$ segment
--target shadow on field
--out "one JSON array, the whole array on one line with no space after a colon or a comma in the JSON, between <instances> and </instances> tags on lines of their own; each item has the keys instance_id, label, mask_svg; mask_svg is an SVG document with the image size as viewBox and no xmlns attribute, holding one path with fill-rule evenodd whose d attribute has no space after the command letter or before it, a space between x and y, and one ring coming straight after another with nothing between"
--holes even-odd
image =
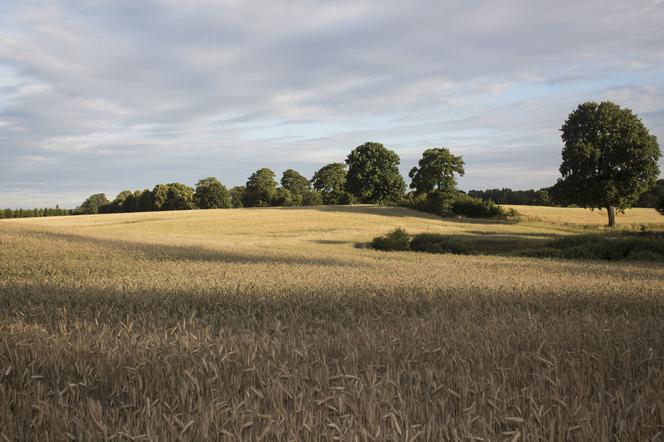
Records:
<instances>
[{"instance_id":1,"label":"shadow on field","mask_svg":"<svg viewBox=\"0 0 664 442\"><path fill-rule=\"evenodd\" d=\"M113 251L145 256L154 261L198 261L228 263L251 264L297 265L355 267L362 264L354 261L329 258L297 257L280 255L278 256L258 253L254 254L208 249L203 247L134 242L125 240L100 238L59 232L31 231L24 230L21 234L41 238L64 241L105 248Z\"/></svg>"}]
</instances>

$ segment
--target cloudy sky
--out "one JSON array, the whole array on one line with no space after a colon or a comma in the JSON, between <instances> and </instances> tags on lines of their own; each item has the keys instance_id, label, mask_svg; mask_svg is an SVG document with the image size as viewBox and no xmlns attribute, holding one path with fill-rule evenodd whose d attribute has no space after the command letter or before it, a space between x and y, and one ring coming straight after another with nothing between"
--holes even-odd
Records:
<instances>
[{"instance_id":1,"label":"cloudy sky","mask_svg":"<svg viewBox=\"0 0 664 442\"><path fill-rule=\"evenodd\" d=\"M611 100L634 110L661 142L664 138L664 2L660 0L583 0L423 1L361 0L345 1L145 0L1 0L0 5L0 207L75 206L91 193L104 192L112 198L120 189L152 188L156 183L178 181L193 185L201 177L216 176L229 186L242 184L254 169L269 167L280 173L291 166L308 176L326 163L343 160L351 149L368 140L381 142L400 154L403 175L415 164L424 148L446 146L464 157L467 174L460 182L461 189L498 187L537 188L552 184L557 178L561 146L559 129L568 114L581 102Z\"/></svg>"}]
</instances>

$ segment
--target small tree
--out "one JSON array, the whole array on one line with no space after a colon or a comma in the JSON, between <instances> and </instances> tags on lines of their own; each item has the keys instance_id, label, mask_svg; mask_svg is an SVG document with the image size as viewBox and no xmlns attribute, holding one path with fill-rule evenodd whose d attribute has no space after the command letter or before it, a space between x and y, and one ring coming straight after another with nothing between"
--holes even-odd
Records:
<instances>
[{"instance_id":1,"label":"small tree","mask_svg":"<svg viewBox=\"0 0 664 442\"><path fill-rule=\"evenodd\" d=\"M659 172L657 161L661 155L656 137L650 134L639 118L628 109L623 109L611 102L588 102L578 106L571 114L561 128L564 145L560 170L562 177L554 187L554 192L561 197L567 197L576 204L589 208L606 208L608 213L608 226L615 227L615 209L623 211L633 205L641 194L653 187Z\"/></svg>"},{"instance_id":2,"label":"small tree","mask_svg":"<svg viewBox=\"0 0 664 442\"><path fill-rule=\"evenodd\" d=\"M463 177L464 173L464 162L461 156L455 156L446 148L433 148L424 150L422 158L418 162L419 167L413 167L408 174L411 179L410 188L415 190L416 194L436 192L442 195L452 197L456 196L457 192L455 173Z\"/></svg>"},{"instance_id":3,"label":"small tree","mask_svg":"<svg viewBox=\"0 0 664 442\"><path fill-rule=\"evenodd\" d=\"M399 156L394 152L385 148L381 143L368 142L356 148L347 156L346 163L349 168L347 176L346 189L363 202L380 203L402 196L405 186L404 180L399 172L398 166L400 162Z\"/></svg>"},{"instance_id":4,"label":"small tree","mask_svg":"<svg viewBox=\"0 0 664 442\"><path fill-rule=\"evenodd\" d=\"M323 202L325 204L339 204L339 197L345 192L345 188L347 175L346 165L342 163L331 163L316 171L311 181L314 189L321 193Z\"/></svg>"},{"instance_id":5,"label":"small tree","mask_svg":"<svg viewBox=\"0 0 664 442\"><path fill-rule=\"evenodd\" d=\"M276 193L276 188L275 173L271 170L267 168L262 168L253 173L249 178L246 184L246 192L243 201L244 207L264 207L269 206Z\"/></svg>"},{"instance_id":6,"label":"small tree","mask_svg":"<svg viewBox=\"0 0 664 442\"><path fill-rule=\"evenodd\" d=\"M228 191L224 185L216 178L212 177L208 177L200 180L197 184L194 196L194 201L197 206L202 209L225 208L231 207L231 199Z\"/></svg>"},{"instance_id":7,"label":"small tree","mask_svg":"<svg viewBox=\"0 0 664 442\"><path fill-rule=\"evenodd\" d=\"M78 213L85 214L95 214L99 213L100 208L104 206L109 204L110 202L107 198L103 192L98 194L93 194L82 203L77 210Z\"/></svg>"}]
</instances>

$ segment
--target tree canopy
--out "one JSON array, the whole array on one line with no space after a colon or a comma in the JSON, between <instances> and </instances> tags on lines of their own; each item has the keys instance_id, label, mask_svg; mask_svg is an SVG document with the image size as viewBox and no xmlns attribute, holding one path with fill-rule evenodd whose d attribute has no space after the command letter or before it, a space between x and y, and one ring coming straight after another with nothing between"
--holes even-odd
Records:
<instances>
[{"instance_id":1,"label":"tree canopy","mask_svg":"<svg viewBox=\"0 0 664 442\"><path fill-rule=\"evenodd\" d=\"M347 174L346 165L342 163L330 163L315 172L311 181L314 189L320 192L322 197L322 201L326 204L339 204L341 195L345 193L345 189Z\"/></svg>"},{"instance_id":2,"label":"tree canopy","mask_svg":"<svg viewBox=\"0 0 664 442\"><path fill-rule=\"evenodd\" d=\"M457 185L455 174L462 176L464 175L464 162L461 156L455 156L446 148L432 148L424 150L422 158L418 162L419 167L413 167L408 174L411 179L410 188L414 189L416 194L436 192L442 195L454 196L457 192Z\"/></svg>"},{"instance_id":3,"label":"tree canopy","mask_svg":"<svg viewBox=\"0 0 664 442\"><path fill-rule=\"evenodd\" d=\"M615 226L615 209L623 211L633 205L638 199L640 195L653 187L659 173L657 162L661 155L656 137L650 134L639 118L629 110L607 101L601 103L589 102L579 105L577 109L571 113L561 128L564 145L560 169L561 177L553 189L556 194L569 198L576 204L590 208L607 208L610 226Z\"/></svg>"},{"instance_id":4,"label":"tree canopy","mask_svg":"<svg viewBox=\"0 0 664 442\"><path fill-rule=\"evenodd\" d=\"M110 203L110 202L104 193L97 193L99 194L94 194L85 200L77 210L77 212L84 214L95 214L99 213L100 208Z\"/></svg>"},{"instance_id":5,"label":"tree canopy","mask_svg":"<svg viewBox=\"0 0 664 442\"><path fill-rule=\"evenodd\" d=\"M275 174L271 169L263 168L258 170L251 175L246 183L246 191L243 200L244 207L265 207L270 205L276 193L276 188L277 184L275 180Z\"/></svg>"},{"instance_id":6,"label":"tree canopy","mask_svg":"<svg viewBox=\"0 0 664 442\"><path fill-rule=\"evenodd\" d=\"M300 173L292 169L284 170L281 180L281 186L290 193L290 200L291 204L285 204L288 205L302 205L304 198L311 190L311 185L308 179L300 174Z\"/></svg>"},{"instance_id":7,"label":"tree canopy","mask_svg":"<svg viewBox=\"0 0 664 442\"><path fill-rule=\"evenodd\" d=\"M369 142L357 147L347 156L346 163L349 168L347 175L346 189L363 202L372 203L381 203L391 199L396 199L404 193L405 184L398 168L400 161L399 156L394 152L385 148L381 143Z\"/></svg>"},{"instance_id":8,"label":"tree canopy","mask_svg":"<svg viewBox=\"0 0 664 442\"><path fill-rule=\"evenodd\" d=\"M219 208L227 208L232 207L231 198L229 193L225 186L215 177L208 177L198 181L194 195L194 201L197 207L202 209Z\"/></svg>"}]
</instances>

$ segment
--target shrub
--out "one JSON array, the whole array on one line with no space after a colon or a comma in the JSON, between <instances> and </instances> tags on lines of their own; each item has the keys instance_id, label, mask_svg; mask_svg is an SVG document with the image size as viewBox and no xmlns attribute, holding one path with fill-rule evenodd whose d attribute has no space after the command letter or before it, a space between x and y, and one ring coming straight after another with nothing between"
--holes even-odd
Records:
<instances>
[{"instance_id":1,"label":"shrub","mask_svg":"<svg viewBox=\"0 0 664 442\"><path fill-rule=\"evenodd\" d=\"M475 253L475 245L471 242L463 241L456 237L447 235L425 233L414 236L410 244L411 250L420 252L437 253L470 254Z\"/></svg>"},{"instance_id":2,"label":"shrub","mask_svg":"<svg viewBox=\"0 0 664 442\"><path fill-rule=\"evenodd\" d=\"M319 206L323 204L323 201L321 193L317 191L309 191L304 194L302 200L302 206Z\"/></svg>"},{"instance_id":3,"label":"shrub","mask_svg":"<svg viewBox=\"0 0 664 442\"><path fill-rule=\"evenodd\" d=\"M525 256L562 258L567 259L598 259L612 261L626 260L635 261L664 261L664 238L660 235L643 233L638 235L606 235L594 234L569 236L549 241L543 248L524 250L518 254Z\"/></svg>"},{"instance_id":4,"label":"shrub","mask_svg":"<svg viewBox=\"0 0 664 442\"><path fill-rule=\"evenodd\" d=\"M337 203L337 204L342 205L350 205L354 203L355 202L355 198L354 197L351 193L346 191L343 191L338 194Z\"/></svg>"},{"instance_id":5,"label":"shrub","mask_svg":"<svg viewBox=\"0 0 664 442\"><path fill-rule=\"evenodd\" d=\"M471 218L493 218L504 217L508 214L501 207L490 200L483 200L465 195L460 195L451 203L451 209L454 214Z\"/></svg>"},{"instance_id":6,"label":"shrub","mask_svg":"<svg viewBox=\"0 0 664 442\"><path fill-rule=\"evenodd\" d=\"M374 249L384 251L406 251L410 250L410 239L404 228L398 228L385 235L374 238L370 245Z\"/></svg>"}]
</instances>

